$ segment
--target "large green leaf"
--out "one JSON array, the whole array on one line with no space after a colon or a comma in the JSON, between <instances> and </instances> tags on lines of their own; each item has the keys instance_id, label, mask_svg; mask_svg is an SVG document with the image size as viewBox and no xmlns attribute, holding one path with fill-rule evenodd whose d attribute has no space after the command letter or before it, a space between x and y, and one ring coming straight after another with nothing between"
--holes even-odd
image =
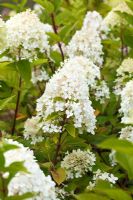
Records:
<instances>
[{"instance_id":1,"label":"large green leaf","mask_svg":"<svg viewBox=\"0 0 133 200\"><path fill-rule=\"evenodd\" d=\"M77 200L111 200L109 198L102 195L100 196L99 194L89 193L82 193L84 194L80 194L75 196Z\"/></svg>"},{"instance_id":2,"label":"large green leaf","mask_svg":"<svg viewBox=\"0 0 133 200\"><path fill-rule=\"evenodd\" d=\"M0 62L0 80L4 81L6 82L8 86L16 88L18 87L18 73L16 69L15 63L6 62L2 62L1 64Z\"/></svg>"},{"instance_id":3,"label":"large green leaf","mask_svg":"<svg viewBox=\"0 0 133 200\"><path fill-rule=\"evenodd\" d=\"M116 159L121 166L126 170L127 170L128 173L128 177L132 180L133 180L133 155L125 154L118 152L116 152Z\"/></svg>"},{"instance_id":4,"label":"large green leaf","mask_svg":"<svg viewBox=\"0 0 133 200\"><path fill-rule=\"evenodd\" d=\"M133 144L130 142L125 140L121 140L116 138L110 138L104 141L100 144L99 143L99 147L106 149L112 149L117 151L123 153L131 155L133 155Z\"/></svg>"}]
</instances>

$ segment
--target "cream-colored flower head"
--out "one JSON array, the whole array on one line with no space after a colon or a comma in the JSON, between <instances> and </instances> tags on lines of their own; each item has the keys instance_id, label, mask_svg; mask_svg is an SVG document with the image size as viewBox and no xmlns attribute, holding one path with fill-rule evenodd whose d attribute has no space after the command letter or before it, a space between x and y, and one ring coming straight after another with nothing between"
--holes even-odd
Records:
<instances>
[{"instance_id":1,"label":"cream-colored flower head","mask_svg":"<svg viewBox=\"0 0 133 200\"><path fill-rule=\"evenodd\" d=\"M131 73L133 73L133 59L131 58L126 58L128 59L124 59L121 65L117 70L117 74L120 75L121 75L126 72Z\"/></svg>"},{"instance_id":2,"label":"cream-colored flower head","mask_svg":"<svg viewBox=\"0 0 133 200\"><path fill-rule=\"evenodd\" d=\"M113 27L117 25L117 26L121 24L122 23L124 23L124 19L117 14L116 11L124 12L128 14L133 15L133 13L131 9L130 9L126 3L127 2L121 1L118 5L111 10L105 18L104 21L105 24L111 27Z\"/></svg>"},{"instance_id":3,"label":"cream-colored flower head","mask_svg":"<svg viewBox=\"0 0 133 200\"><path fill-rule=\"evenodd\" d=\"M49 45L47 32L52 32L52 28L51 26L47 24L43 24L35 13L29 9L24 12L19 13L9 19L6 23L7 30L7 34L8 38L7 38L9 50L10 50L10 54L15 58L18 59L18 57L21 57L21 59L27 59L32 60L37 58L38 54L38 53L42 53L49 52L50 47Z\"/></svg>"}]
</instances>

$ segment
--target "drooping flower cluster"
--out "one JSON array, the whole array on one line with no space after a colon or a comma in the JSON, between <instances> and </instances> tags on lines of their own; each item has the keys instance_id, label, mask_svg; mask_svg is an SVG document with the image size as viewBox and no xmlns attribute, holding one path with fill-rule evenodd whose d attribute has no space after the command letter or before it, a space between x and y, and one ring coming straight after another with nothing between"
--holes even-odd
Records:
<instances>
[{"instance_id":1,"label":"drooping flower cluster","mask_svg":"<svg viewBox=\"0 0 133 200\"><path fill-rule=\"evenodd\" d=\"M10 51L11 56L18 60L19 56L22 59L27 59L32 60L37 58L38 54L38 53L42 53L49 52L50 47L49 45L47 32L51 32L53 31L51 26L47 24L43 24L34 12L30 10L26 10L25 12L19 13L9 19L6 23L7 31L7 35L8 47Z\"/></svg>"},{"instance_id":2,"label":"drooping flower cluster","mask_svg":"<svg viewBox=\"0 0 133 200\"><path fill-rule=\"evenodd\" d=\"M62 68L57 71L49 81L46 85L45 93L37 100L37 116L40 117L40 121L42 125L41 129L43 133L59 133L63 131L62 123L73 123L76 129L77 128L79 133L83 133L84 130L93 134L94 134L95 124L96 120L95 118L94 111L91 105L91 101L89 99L89 88L93 88L96 84L97 80L100 79L100 70L99 66L101 66L103 58L102 57L103 54L102 49L100 34L103 30L102 21L102 17L98 13L94 11L95 12L88 12L83 23L83 26L80 33L87 33L86 37L83 36L83 41L81 43L74 39L76 41L71 40L67 47L68 53L69 58L62 63ZM98 88L94 87L97 95L96 99L103 102L104 97L109 97L109 91L105 82L103 81L101 85ZM25 137L28 138L30 134L25 128ZM79 55L77 48L80 48L81 45L81 52ZM76 50L73 49L73 44L76 45ZM81 39L83 35L79 35L79 39ZM32 124L34 120L31 118L30 120ZM86 48L83 46L87 44ZM72 46L70 45L72 41ZM33 135L35 136L35 131ZM93 40L90 38L93 37Z\"/></svg>"},{"instance_id":3,"label":"drooping flower cluster","mask_svg":"<svg viewBox=\"0 0 133 200\"><path fill-rule=\"evenodd\" d=\"M0 18L0 55L7 47L7 39L6 26L4 21Z\"/></svg>"},{"instance_id":4,"label":"drooping flower cluster","mask_svg":"<svg viewBox=\"0 0 133 200\"><path fill-rule=\"evenodd\" d=\"M120 16L119 15L117 12L118 11L122 13L126 13L132 15L133 15L133 13L131 9L130 9L125 1L121 1L118 5L109 12L105 18L103 23L107 25L108 26L112 27L117 26L119 26L123 23L125 23L125 20Z\"/></svg>"},{"instance_id":5,"label":"drooping flower cluster","mask_svg":"<svg viewBox=\"0 0 133 200\"><path fill-rule=\"evenodd\" d=\"M88 12L85 18L83 23L83 27L78 31L75 34L72 38L67 47L67 55L70 57L75 57L73 56L81 55L90 59L96 64L99 66L101 66L103 62L103 58L102 56L103 54L101 40L100 35L102 32L103 31L107 31L106 28L107 27L102 26L102 18L99 13L98 13L95 11L91 12Z\"/></svg>"},{"instance_id":6,"label":"drooping flower cluster","mask_svg":"<svg viewBox=\"0 0 133 200\"><path fill-rule=\"evenodd\" d=\"M78 178L83 176L83 175L89 171L92 171L92 168L95 164L96 158L94 154L89 150L83 151L79 149L78 150L74 150L70 153L67 152L66 155L61 163L61 167L65 169L66 170L67 178L68 179Z\"/></svg>"},{"instance_id":7,"label":"drooping flower cluster","mask_svg":"<svg viewBox=\"0 0 133 200\"><path fill-rule=\"evenodd\" d=\"M35 200L56 200L55 188L55 184L52 180L50 176L48 176L46 177L39 167L39 166L36 162L32 151L25 147L21 144L17 142L10 139L8 139L5 141L9 144L10 144L14 145L18 147L17 149L13 149L8 151L4 153L5 159L5 165L8 166L13 163L15 162L19 162L23 161L24 162L24 166L27 170L28 173L24 172L18 172L11 180L8 186L8 195L10 196L17 195L21 195L26 193L29 192L35 193L35 197L30 198L28 199ZM6 179L6 175L5 173L5 177Z\"/></svg>"},{"instance_id":8,"label":"drooping flower cluster","mask_svg":"<svg viewBox=\"0 0 133 200\"><path fill-rule=\"evenodd\" d=\"M94 63L98 66L101 67L103 63L103 53L102 48L103 50L102 42L102 38L103 40L108 32L108 29L106 25L103 22L103 20L100 14L95 11L91 12L88 12L85 17L81 30L77 31L74 36L73 36L66 49L67 49L67 54L69 57L73 57L77 55L81 55L85 57L90 59ZM109 90L106 83L103 80L99 86L95 83L93 86L93 88L95 91L96 100L100 100L101 103L103 103L105 99L105 98L109 98Z\"/></svg>"},{"instance_id":9,"label":"drooping flower cluster","mask_svg":"<svg viewBox=\"0 0 133 200\"><path fill-rule=\"evenodd\" d=\"M98 180L102 180L107 181L112 184L115 184L118 179L118 178L114 176L115 175L106 172L102 172L99 168L95 173L94 171L93 181L89 183L89 187L88 185L87 189L91 190L95 187Z\"/></svg>"},{"instance_id":10,"label":"drooping flower cluster","mask_svg":"<svg viewBox=\"0 0 133 200\"><path fill-rule=\"evenodd\" d=\"M48 133L57 133L62 131L61 123L64 118L63 116L65 115L66 121L73 121L75 128L79 128L81 131L85 130L94 134L95 122L96 122L95 118L94 111L91 105L91 101L89 99L89 90L88 86L93 84L96 78L100 76L99 68L90 61L84 57L80 56L81 57L75 57L65 61L62 67L49 81L46 86L45 92L37 101L37 114L40 118L42 123L42 128L43 132ZM58 119L47 120L48 116L56 112L60 117L56 118ZM25 129L25 135L29 132Z\"/></svg>"}]
</instances>

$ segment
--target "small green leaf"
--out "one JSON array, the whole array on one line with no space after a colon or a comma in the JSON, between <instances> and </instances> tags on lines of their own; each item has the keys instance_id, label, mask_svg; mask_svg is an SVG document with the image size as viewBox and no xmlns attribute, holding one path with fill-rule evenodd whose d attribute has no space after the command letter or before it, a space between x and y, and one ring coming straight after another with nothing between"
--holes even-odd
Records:
<instances>
[{"instance_id":1,"label":"small green leaf","mask_svg":"<svg viewBox=\"0 0 133 200\"><path fill-rule=\"evenodd\" d=\"M31 79L31 69L30 62L27 60L22 60L17 62L17 67L19 71L21 76L27 84L29 84Z\"/></svg>"},{"instance_id":2,"label":"small green leaf","mask_svg":"<svg viewBox=\"0 0 133 200\"><path fill-rule=\"evenodd\" d=\"M66 124L65 127L66 131L73 137L77 136L76 135L75 131L76 133L75 129L76 130L73 124Z\"/></svg>"},{"instance_id":3,"label":"small green leaf","mask_svg":"<svg viewBox=\"0 0 133 200\"><path fill-rule=\"evenodd\" d=\"M0 110L2 110L6 108L6 105L7 107L9 103L13 100L15 96L12 96L5 99L1 100L0 101Z\"/></svg>"},{"instance_id":4,"label":"small green leaf","mask_svg":"<svg viewBox=\"0 0 133 200\"><path fill-rule=\"evenodd\" d=\"M57 42L61 41L61 37L60 39L59 35L56 34L51 32L48 32L47 35L51 38L49 39L55 42Z\"/></svg>"},{"instance_id":5,"label":"small green leaf","mask_svg":"<svg viewBox=\"0 0 133 200\"><path fill-rule=\"evenodd\" d=\"M62 168L58 168L57 170L51 171L52 176L56 183L59 185L63 182L64 182L66 178L66 174L64 169Z\"/></svg>"},{"instance_id":6,"label":"small green leaf","mask_svg":"<svg viewBox=\"0 0 133 200\"><path fill-rule=\"evenodd\" d=\"M59 116L58 112L54 112L49 115L48 116L45 120L46 121L54 120L55 119Z\"/></svg>"},{"instance_id":7,"label":"small green leaf","mask_svg":"<svg viewBox=\"0 0 133 200\"><path fill-rule=\"evenodd\" d=\"M46 59L38 59L36 60L31 63L31 67L38 66L48 62L48 60Z\"/></svg>"}]
</instances>

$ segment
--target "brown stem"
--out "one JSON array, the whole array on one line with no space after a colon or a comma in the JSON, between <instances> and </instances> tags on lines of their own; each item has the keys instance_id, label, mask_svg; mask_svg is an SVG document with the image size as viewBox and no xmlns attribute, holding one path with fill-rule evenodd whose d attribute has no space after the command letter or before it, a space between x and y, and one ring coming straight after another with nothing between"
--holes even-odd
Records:
<instances>
[{"instance_id":1,"label":"brown stem","mask_svg":"<svg viewBox=\"0 0 133 200\"><path fill-rule=\"evenodd\" d=\"M1 172L0 174L1 181L2 185L2 188L0 188L0 192L1 190L3 194L3 198L5 198L7 195L7 189L5 185L5 182L3 178Z\"/></svg>"},{"instance_id":2,"label":"brown stem","mask_svg":"<svg viewBox=\"0 0 133 200\"><path fill-rule=\"evenodd\" d=\"M57 164L58 160L58 156L60 152L61 146L61 140L62 138L64 125L66 124L66 114L64 114L63 120L61 126L62 126L61 133L60 133L57 145L55 154L53 162L52 162L54 166Z\"/></svg>"},{"instance_id":3,"label":"brown stem","mask_svg":"<svg viewBox=\"0 0 133 200\"><path fill-rule=\"evenodd\" d=\"M56 164L57 164L59 152L60 152L61 145L61 141L62 133L60 133L58 141L56 150L53 162L54 167Z\"/></svg>"},{"instance_id":4,"label":"brown stem","mask_svg":"<svg viewBox=\"0 0 133 200\"><path fill-rule=\"evenodd\" d=\"M21 88L22 82L21 76L20 75L19 82L19 86L17 96L16 106L15 111L13 125L12 130L11 134L12 132L12 135L14 135L16 124L16 120L18 112L20 99L21 92Z\"/></svg>"},{"instance_id":5,"label":"brown stem","mask_svg":"<svg viewBox=\"0 0 133 200\"><path fill-rule=\"evenodd\" d=\"M126 55L127 57L128 53L128 49L126 45L124 43L124 38L123 34L124 30L122 26L124 25L121 24L120 38L121 40L121 59L123 60Z\"/></svg>"},{"instance_id":6,"label":"brown stem","mask_svg":"<svg viewBox=\"0 0 133 200\"><path fill-rule=\"evenodd\" d=\"M51 13L51 18L53 27L55 34L57 34L58 36L57 26L56 26L54 13ZM58 43L57 43L62 57L62 61L64 61L64 55L61 44L59 41Z\"/></svg>"}]
</instances>

